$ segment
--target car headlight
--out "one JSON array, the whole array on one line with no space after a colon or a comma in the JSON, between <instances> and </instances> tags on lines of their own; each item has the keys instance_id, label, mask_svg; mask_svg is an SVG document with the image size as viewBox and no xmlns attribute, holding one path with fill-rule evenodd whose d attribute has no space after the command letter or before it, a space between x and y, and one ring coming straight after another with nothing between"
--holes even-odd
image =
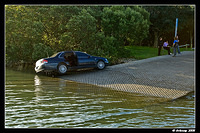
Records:
<instances>
[{"instance_id":1,"label":"car headlight","mask_svg":"<svg viewBox=\"0 0 200 133\"><path fill-rule=\"evenodd\" d=\"M109 60L105 59L105 63L108 63L108 61Z\"/></svg>"}]
</instances>

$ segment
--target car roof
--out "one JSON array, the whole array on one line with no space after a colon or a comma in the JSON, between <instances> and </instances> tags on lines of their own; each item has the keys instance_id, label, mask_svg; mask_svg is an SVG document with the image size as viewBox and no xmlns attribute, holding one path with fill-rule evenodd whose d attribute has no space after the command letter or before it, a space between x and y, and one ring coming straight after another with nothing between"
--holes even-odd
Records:
<instances>
[{"instance_id":1,"label":"car roof","mask_svg":"<svg viewBox=\"0 0 200 133\"><path fill-rule=\"evenodd\" d=\"M78 53L78 52L82 53L86 53L87 54L86 52L78 51L68 50L70 51L62 51L58 53L70 52L74 52Z\"/></svg>"},{"instance_id":2,"label":"car roof","mask_svg":"<svg viewBox=\"0 0 200 133\"><path fill-rule=\"evenodd\" d=\"M80 51L67 50L68 51L60 51L60 53L65 52L82 52Z\"/></svg>"}]
</instances>

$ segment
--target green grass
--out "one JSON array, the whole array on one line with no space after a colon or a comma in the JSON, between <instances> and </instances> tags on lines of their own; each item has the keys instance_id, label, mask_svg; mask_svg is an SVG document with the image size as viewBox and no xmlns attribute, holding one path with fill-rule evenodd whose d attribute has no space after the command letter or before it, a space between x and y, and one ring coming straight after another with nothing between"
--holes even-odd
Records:
<instances>
[{"instance_id":1,"label":"green grass","mask_svg":"<svg viewBox=\"0 0 200 133\"><path fill-rule=\"evenodd\" d=\"M134 58L140 60L140 59L144 59L153 57L158 56L158 48L149 47L145 46L125 46L125 49L130 50L130 57L127 58ZM189 48L180 48L181 53L183 51L193 51ZM168 54L167 51L168 50L164 50L163 52L163 48L161 51L161 55L166 55ZM172 54L172 50L171 48L171 52Z\"/></svg>"},{"instance_id":2,"label":"green grass","mask_svg":"<svg viewBox=\"0 0 200 133\"><path fill-rule=\"evenodd\" d=\"M185 46L184 48L180 48L180 51L194 51L194 49L188 48L186 50Z\"/></svg>"},{"instance_id":3,"label":"green grass","mask_svg":"<svg viewBox=\"0 0 200 133\"><path fill-rule=\"evenodd\" d=\"M158 52L158 50L159 49L150 47L142 46L126 46L125 48L128 50L130 50L130 57L128 58L143 59L144 59L157 56Z\"/></svg>"}]
</instances>

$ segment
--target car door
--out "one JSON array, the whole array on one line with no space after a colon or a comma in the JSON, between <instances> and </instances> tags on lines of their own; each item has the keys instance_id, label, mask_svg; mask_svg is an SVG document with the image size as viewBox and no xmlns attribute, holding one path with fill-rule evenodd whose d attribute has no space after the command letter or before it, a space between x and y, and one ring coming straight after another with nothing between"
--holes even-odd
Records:
<instances>
[{"instance_id":1,"label":"car door","mask_svg":"<svg viewBox=\"0 0 200 133\"><path fill-rule=\"evenodd\" d=\"M91 58L93 57L85 53L81 52L75 52L77 56L79 65L81 67L93 67L95 65L95 61L94 58Z\"/></svg>"},{"instance_id":2,"label":"car door","mask_svg":"<svg viewBox=\"0 0 200 133\"><path fill-rule=\"evenodd\" d=\"M71 66L70 62L71 64L69 56L70 57L73 53L73 51L64 51L66 52L62 52L59 56L60 57L58 57L60 62L64 62L69 65Z\"/></svg>"}]
</instances>

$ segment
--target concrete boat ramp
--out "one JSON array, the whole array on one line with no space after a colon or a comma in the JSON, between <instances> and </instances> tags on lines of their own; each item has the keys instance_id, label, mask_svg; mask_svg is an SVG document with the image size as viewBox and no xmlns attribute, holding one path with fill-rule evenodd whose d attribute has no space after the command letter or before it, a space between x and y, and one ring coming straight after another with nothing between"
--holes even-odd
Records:
<instances>
[{"instance_id":1,"label":"concrete boat ramp","mask_svg":"<svg viewBox=\"0 0 200 133\"><path fill-rule=\"evenodd\" d=\"M106 67L104 70L95 70L75 72L70 73L66 75L60 76L60 78L67 80L83 83L114 89L119 91L123 91L135 93L139 93L144 95L151 96L162 97L171 99L175 99L185 95L190 92L194 91L195 85L195 76L194 51L185 51L180 55L175 56L177 57L172 57L171 55L167 55L161 56L140 60L135 61L131 61L127 63L116 65Z\"/></svg>"}]
</instances>

